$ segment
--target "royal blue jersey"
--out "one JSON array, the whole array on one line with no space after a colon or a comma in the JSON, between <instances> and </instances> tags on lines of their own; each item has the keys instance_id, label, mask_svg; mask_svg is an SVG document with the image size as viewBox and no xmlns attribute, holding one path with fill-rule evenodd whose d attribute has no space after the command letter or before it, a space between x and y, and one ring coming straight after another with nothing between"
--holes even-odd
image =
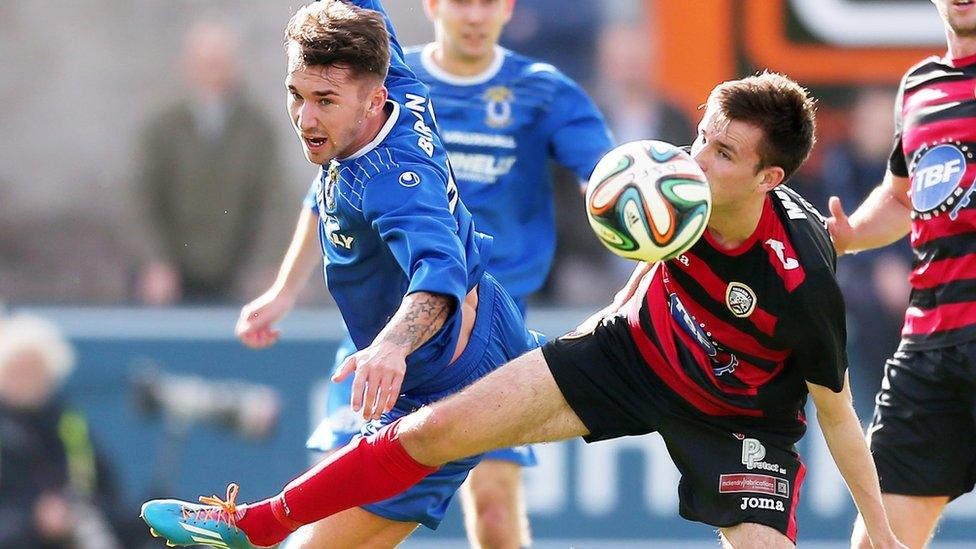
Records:
<instances>
[{"instance_id":1,"label":"royal blue jersey","mask_svg":"<svg viewBox=\"0 0 976 549\"><path fill-rule=\"evenodd\" d=\"M494 243L488 269L514 297L523 297L539 289L545 281L553 258L556 237L550 158L570 169L582 180L587 180L598 161L612 146L610 135L601 113L578 85L552 66L498 47L493 65L480 75L472 77L457 77L442 70L431 60L435 45L407 50L406 63L429 87L443 142L447 147L462 198L474 217L479 230L494 236Z\"/></svg>"},{"instance_id":2,"label":"royal blue jersey","mask_svg":"<svg viewBox=\"0 0 976 549\"><path fill-rule=\"evenodd\" d=\"M402 389L407 393L437 376L448 365L457 345L461 319L460 305L468 291L480 281L484 272L483 256L490 254L491 238L476 232L469 212L460 201L431 113L428 90L403 62L402 52L387 18L391 39L391 67L386 83L390 99L386 107L390 117L374 140L355 153L322 167L304 202L320 216L319 234L325 261L326 281L358 350L368 346L396 312L406 294L421 291L451 296L455 308L440 332L407 357L407 370ZM383 12L378 1L362 0L355 4Z\"/></svg>"}]
</instances>

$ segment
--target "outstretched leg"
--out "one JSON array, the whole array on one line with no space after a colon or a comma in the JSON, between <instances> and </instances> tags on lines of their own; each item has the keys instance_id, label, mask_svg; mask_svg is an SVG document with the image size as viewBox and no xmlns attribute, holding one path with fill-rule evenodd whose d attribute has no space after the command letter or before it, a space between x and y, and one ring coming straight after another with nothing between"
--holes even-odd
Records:
<instances>
[{"instance_id":1,"label":"outstretched leg","mask_svg":"<svg viewBox=\"0 0 976 549\"><path fill-rule=\"evenodd\" d=\"M376 433L336 452L292 482L275 497L240 508L228 505L214 511L202 510L196 518L195 528L215 528L223 539L235 538L231 548L275 545L300 526L315 522L344 510L389 498L417 483L444 463L497 448L564 439L587 434L587 429L563 397L540 350L536 349L500 368L457 394L402 418ZM144 505L145 520L160 534L177 543L183 543L187 503L172 501L158 501Z\"/></svg>"},{"instance_id":2,"label":"outstretched leg","mask_svg":"<svg viewBox=\"0 0 976 549\"><path fill-rule=\"evenodd\" d=\"M462 391L402 419L399 429L399 440L406 452L422 465L436 466L463 457L480 454L499 448L518 446L526 444L562 440L588 434L587 429L560 392L541 350L535 349L507 364Z\"/></svg>"},{"instance_id":3,"label":"outstretched leg","mask_svg":"<svg viewBox=\"0 0 976 549\"><path fill-rule=\"evenodd\" d=\"M353 508L331 516L313 524L303 527L288 538L287 549L318 549L326 547L333 549L358 549L362 548L379 549L392 549L408 537L419 525L414 522L402 522L386 519L359 508Z\"/></svg>"}]
</instances>

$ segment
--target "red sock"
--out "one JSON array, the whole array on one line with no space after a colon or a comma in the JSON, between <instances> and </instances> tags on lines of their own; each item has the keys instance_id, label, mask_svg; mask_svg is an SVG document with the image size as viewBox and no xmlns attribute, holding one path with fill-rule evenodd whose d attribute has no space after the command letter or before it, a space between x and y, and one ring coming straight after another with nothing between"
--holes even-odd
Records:
<instances>
[{"instance_id":1,"label":"red sock","mask_svg":"<svg viewBox=\"0 0 976 549\"><path fill-rule=\"evenodd\" d=\"M300 526L312 523L343 510L387 499L411 487L439 468L426 466L414 460L401 445L398 438L399 419L371 436L360 439L358 444L348 445L334 453L301 476L289 483L281 493L269 499L247 505L245 514L236 522L253 544L271 546L279 543Z\"/></svg>"}]
</instances>

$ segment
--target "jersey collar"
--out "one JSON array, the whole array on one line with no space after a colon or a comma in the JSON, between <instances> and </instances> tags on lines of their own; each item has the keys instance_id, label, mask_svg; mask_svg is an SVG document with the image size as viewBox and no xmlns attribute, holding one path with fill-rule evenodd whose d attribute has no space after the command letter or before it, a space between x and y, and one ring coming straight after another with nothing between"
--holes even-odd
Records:
<instances>
[{"instance_id":1,"label":"jersey collar","mask_svg":"<svg viewBox=\"0 0 976 549\"><path fill-rule=\"evenodd\" d=\"M957 58L953 58L951 54L947 53L944 59L954 68L960 68L969 65L973 64L976 60L976 54L970 55L965 57Z\"/></svg>"},{"instance_id":2,"label":"jersey collar","mask_svg":"<svg viewBox=\"0 0 976 549\"><path fill-rule=\"evenodd\" d=\"M775 214L769 194L767 192L764 202L760 218L754 231L744 242L734 248L728 249L721 246L716 239L712 236L707 228L703 233L703 237L713 249L727 256L738 256L743 254L750 250L760 237L766 232L765 227L770 221Z\"/></svg>"},{"instance_id":3,"label":"jersey collar","mask_svg":"<svg viewBox=\"0 0 976 549\"><path fill-rule=\"evenodd\" d=\"M438 43L432 42L425 45L420 56L423 68L435 78L448 84L458 86L470 86L482 84L490 80L496 76L504 62L505 50L497 44L494 48L494 57L491 64L479 74L468 76L457 76L446 71L434 62L433 53L438 47Z\"/></svg>"},{"instance_id":4,"label":"jersey collar","mask_svg":"<svg viewBox=\"0 0 976 549\"><path fill-rule=\"evenodd\" d=\"M390 133L398 121L400 113L400 107L398 103L388 99L386 103L392 106L392 111L388 119L374 139L370 142L349 156L344 158L338 158L337 161L342 162L359 158L377 147Z\"/></svg>"}]
</instances>

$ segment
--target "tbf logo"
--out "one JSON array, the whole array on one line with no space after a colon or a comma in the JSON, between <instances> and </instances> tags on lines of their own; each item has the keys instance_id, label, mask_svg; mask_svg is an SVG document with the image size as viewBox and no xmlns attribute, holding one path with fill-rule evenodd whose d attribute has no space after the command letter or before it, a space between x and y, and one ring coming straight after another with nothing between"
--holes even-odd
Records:
<instances>
[{"instance_id":1,"label":"tbf logo","mask_svg":"<svg viewBox=\"0 0 976 549\"><path fill-rule=\"evenodd\" d=\"M970 185L969 190L964 192L962 182L966 169L966 156L959 148L950 144L942 144L923 152L912 167L912 187L911 200L914 211L913 215L925 219L940 215L948 211L950 219L955 220L960 210L969 204L974 187Z\"/></svg>"},{"instance_id":2,"label":"tbf logo","mask_svg":"<svg viewBox=\"0 0 976 549\"><path fill-rule=\"evenodd\" d=\"M745 438L743 441L741 462L750 470L754 469L766 456L766 449L757 439Z\"/></svg>"},{"instance_id":3,"label":"tbf logo","mask_svg":"<svg viewBox=\"0 0 976 549\"><path fill-rule=\"evenodd\" d=\"M953 159L944 163L928 166L917 171L915 175L915 190L920 191L941 184L949 182L955 174L962 172L962 161L959 159Z\"/></svg>"}]
</instances>

